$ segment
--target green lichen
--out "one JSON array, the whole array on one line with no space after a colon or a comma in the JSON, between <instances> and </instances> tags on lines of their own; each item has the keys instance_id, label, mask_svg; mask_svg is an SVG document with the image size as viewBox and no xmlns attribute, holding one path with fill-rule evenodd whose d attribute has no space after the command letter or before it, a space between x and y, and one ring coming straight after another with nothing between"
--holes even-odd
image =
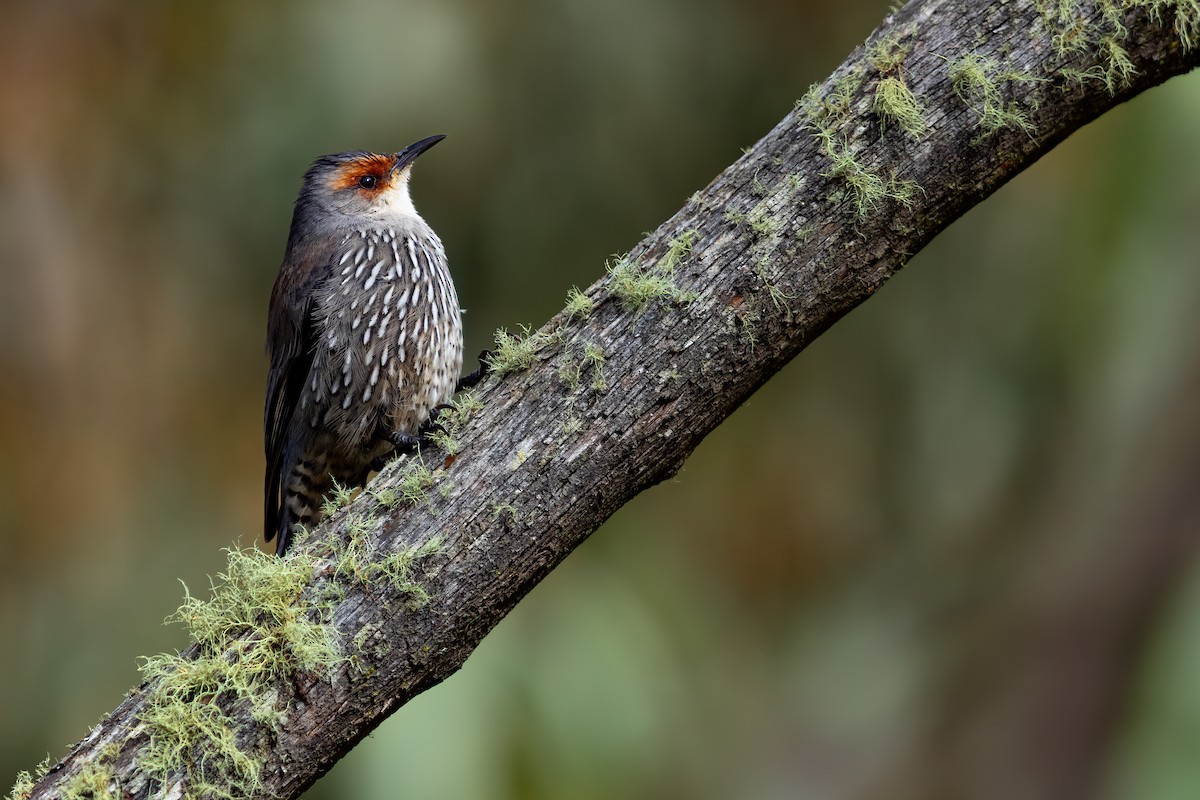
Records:
<instances>
[{"instance_id":1,"label":"green lichen","mask_svg":"<svg viewBox=\"0 0 1200 800\"><path fill-rule=\"evenodd\" d=\"M391 652L392 646L383 635L383 626L377 622L371 622L364 625L354 637L351 654L348 658L348 663L359 675L371 675L376 670L367 662L367 656L377 659L382 659Z\"/></svg>"},{"instance_id":2,"label":"green lichen","mask_svg":"<svg viewBox=\"0 0 1200 800\"><path fill-rule=\"evenodd\" d=\"M440 416L440 422L456 431L461 431L472 416L483 410L484 406L483 402L474 391L468 390L459 393L457 397L451 400L449 409L442 409Z\"/></svg>"},{"instance_id":3,"label":"green lichen","mask_svg":"<svg viewBox=\"0 0 1200 800\"><path fill-rule=\"evenodd\" d=\"M560 380L569 391L573 392L579 390L585 371L590 370L592 375L591 387L598 392L606 391L607 385L603 370L605 355L603 348L592 342L583 342L581 350L568 349L564 361L560 366L557 373ZM578 338L573 344L579 344Z\"/></svg>"},{"instance_id":4,"label":"green lichen","mask_svg":"<svg viewBox=\"0 0 1200 800\"><path fill-rule=\"evenodd\" d=\"M139 718L149 732L149 742L139 757L146 772L165 787L179 775L185 780L184 797L236 798L254 792L260 784L261 756L239 747L237 729L229 709L240 706L259 709L257 716L262 719L262 701L277 684L302 672L330 673L342 660L337 634L318 610L296 603L313 576L314 559L295 548L291 557L281 559L258 550L229 549L227 570L212 583L211 598L201 601L185 589L185 601L169 620L184 623L198 648L194 657L166 653L144 659L139 668L149 685L147 699Z\"/></svg>"},{"instance_id":5,"label":"green lichen","mask_svg":"<svg viewBox=\"0 0 1200 800\"><path fill-rule=\"evenodd\" d=\"M894 171L887 177L878 174L861 162L846 133L841 130L848 122L855 98L861 86L864 67L860 64L834 79L828 92L822 97L820 87L814 85L797 105L798 112L803 116L805 124L813 130L822 151L831 161L831 167L823 176L840 178L845 181L858 216L862 218L888 200L894 200L909 206L919 188L915 182L900 179ZM880 61L886 66L891 66L891 61Z\"/></svg>"},{"instance_id":6,"label":"green lichen","mask_svg":"<svg viewBox=\"0 0 1200 800\"><path fill-rule=\"evenodd\" d=\"M64 782L60 789L62 800L120 800L124 797L117 774L113 767L113 762L119 752L119 747L113 743L107 747L92 760L82 765L79 771Z\"/></svg>"},{"instance_id":7,"label":"green lichen","mask_svg":"<svg viewBox=\"0 0 1200 800\"><path fill-rule=\"evenodd\" d=\"M768 210L765 204L760 203L747 214L745 220L753 233L758 237L767 238L776 237L783 228L783 222Z\"/></svg>"},{"instance_id":8,"label":"green lichen","mask_svg":"<svg viewBox=\"0 0 1200 800\"><path fill-rule=\"evenodd\" d=\"M767 192L767 185L759 178L760 169L756 169L752 177L750 189L750 194L760 197L764 196Z\"/></svg>"},{"instance_id":9,"label":"green lichen","mask_svg":"<svg viewBox=\"0 0 1200 800\"><path fill-rule=\"evenodd\" d=\"M1184 49L1190 51L1200 39L1200 0L1126 0L1130 5L1145 9L1156 22L1161 22L1164 12L1174 12L1174 30L1179 37Z\"/></svg>"},{"instance_id":10,"label":"green lichen","mask_svg":"<svg viewBox=\"0 0 1200 800\"><path fill-rule=\"evenodd\" d=\"M349 504L352 500L357 492L357 487L342 486L338 481L332 480L332 491L324 500L322 506L322 514L324 518L328 518Z\"/></svg>"},{"instance_id":11,"label":"green lichen","mask_svg":"<svg viewBox=\"0 0 1200 800\"><path fill-rule=\"evenodd\" d=\"M1173 14L1175 31L1185 50L1192 50L1200 36L1200 0L1096 0L1095 7L1101 19L1094 23L1078 0L1039 0L1035 6L1052 33L1051 42L1060 56L1065 57L1093 51L1101 63L1081 69L1069 66L1058 73L1070 83L1101 82L1111 95L1128 86L1137 71L1126 47L1129 33L1125 23L1126 14L1133 9L1146 11L1154 22L1161 24L1166 14Z\"/></svg>"},{"instance_id":12,"label":"green lichen","mask_svg":"<svg viewBox=\"0 0 1200 800\"><path fill-rule=\"evenodd\" d=\"M924 107L905 81L903 67L910 45L900 41L901 33L895 32L879 38L869 49L867 57L870 64L879 74L871 109L877 115L883 128L893 124L897 125L914 139L923 136L928 130Z\"/></svg>"},{"instance_id":13,"label":"green lichen","mask_svg":"<svg viewBox=\"0 0 1200 800\"><path fill-rule=\"evenodd\" d=\"M1026 115L1013 101L1005 102L1001 88L1003 82L1032 82L1039 80L1026 73L1006 69L1002 70L994 58L977 53L968 53L950 64L949 71L954 92L961 100L978 113L979 140L985 139L1005 128L1017 128L1032 136L1033 128Z\"/></svg>"},{"instance_id":14,"label":"green lichen","mask_svg":"<svg viewBox=\"0 0 1200 800\"><path fill-rule=\"evenodd\" d=\"M567 389L571 391L577 390L580 384L582 373L582 366L580 362L572 356L568 356L567 360L560 366L557 373L560 380Z\"/></svg>"},{"instance_id":15,"label":"green lichen","mask_svg":"<svg viewBox=\"0 0 1200 800\"><path fill-rule=\"evenodd\" d=\"M423 463L418 461L404 473L398 487L401 498L404 502L415 505L428 501L428 493L434 484L434 475Z\"/></svg>"},{"instance_id":16,"label":"green lichen","mask_svg":"<svg viewBox=\"0 0 1200 800\"><path fill-rule=\"evenodd\" d=\"M419 579L419 562L441 549L441 538L383 553L372 536L375 520L370 515L352 514L346 518L346 537L330 537L328 554L313 551L303 531L285 559L256 549L229 549L227 569L210 582L210 597L200 600L185 587L183 603L167 621L183 623L195 645L184 654L162 654L143 659L139 668L147 684L138 722L148 739L135 756L151 782L151 795L177 794L180 798L240 798L256 793L261 787L261 770L266 744L289 711L280 694L303 673L329 679L346 660L341 639L331 620L349 585L367 588L374 583L387 583L413 608L428 601L429 595ZM120 752L114 743L64 783L60 794L66 800L120 798L124 793L111 766ZM398 497L408 499L433 478L420 462L406 471ZM35 780L24 772L13 789L12 800L24 800ZM467 398L457 411L465 416L473 403ZM49 765L39 766L39 778Z\"/></svg>"},{"instance_id":17,"label":"green lichen","mask_svg":"<svg viewBox=\"0 0 1200 800\"><path fill-rule=\"evenodd\" d=\"M387 554L381 559L374 562L375 570L373 574L387 581L394 591L405 597L408 608L415 609L428 603L430 595L421 582L415 579L415 568L418 563L439 552L443 543L441 536L435 536L418 546L400 549Z\"/></svg>"},{"instance_id":18,"label":"green lichen","mask_svg":"<svg viewBox=\"0 0 1200 800\"><path fill-rule=\"evenodd\" d=\"M374 498L379 504L385 508L390 509L397 507L400 503L400 498L399 493L393 488L387 487L377 489L373 489L369 491L370 496Z\"/></svg>"},{"instance_id":19,"label":"green lichen","mask_svg":"<svg viewBox=\"0 0 1200 800\"><path fill-rule=\"evenodd\" d=\"M774 307L778 310L785 311L789 316L790 321L791 310L790 301L796 296L787 294L770 279L770 265L765 257L760 257L755 262L754 269L755 273L766 289Z\"/></svg>"},{"instance_id":20,"label":"green lichen","mask_svg":"<svg viewBox=\"0 0 1200 800\"><path fill-rule=\"evenodd\" d=\"M592 388L598 392L603 392L608 387L604 377L603 369L605 360L605 354L602 348L598 345L589 342L584 344L583 353L583 363L592 369Z\"/></svg>"},{"instance_id":21,"label":"green lichen","mask_svg":"<svg viewBox=\"0 0 1200 800\"><path fill-rule=\"evenodd\" d=\"M832 163L825 176L842 178L850 188L857 215L864 218L886 200L894 200L906 206L910 205L919 187L915 182L898 178L894 170L885 178L863 166L847 142L833 137L822 137L823 148Z\"/></svg>"},{"instance_id":22,"label":"green lichen","mask_svg":"<svg viewBox=\"0 0 1200 800\"><path fill-rule=\"evenodd\" d=\"M819 128L832 128L849 117L855 99L863 81L864 69L862 65L855 65L844 73L835 77L830 85L828 92L822 94L821 85L813 84L797 104L797 112L804 116L808 122Z\"/></svg>"},{"instance_id":23,"label":"green lichen","mask_svg":"<svg viewBox=\"0 0 1200 800\"><path fill-rule=\"evenodd\" d=\"M1114 33L1106 34L1100 37L1098 46L1107 66L1104 71L1104 81L1106 88L1110 94L1114 94L1120 88L1126 87L1137 72L1123 44L1128 32L1121 26L1120 34Z\"/></svg>"},{"instance_id":24,"label":"green lichen","mask_svg":"<svg viewBox=\"0 0 1200 800\"><path fill-rule=\"evenodd\" d=\"M335 537L332 541L332 547L334 559L333 572L338 578L348 578L356 582L369 584L367 571L372 547L371 536L371 520L360 514L354 514L347 517L345 524L347 532L346 538Z\"/></svg>"},{"instance_id":25,"label":"green lichen","mask_svg":"<svg viewBox=\"0 0 1200 800\"><path fill-rule=\"evenodd\" d=\"M1123 21L1126 7L1142 4L1135 2L1120 4L1106 1L1097 3L1101 18L1098 23L1089 22L1089 18L1078 6L1077 0L1060 0L1053 4L1039 3L1037 9L1052 32L1051 41L1059 55L1065 57L1094 50L1103 63L1083 70L1068 68L1059 72L1069 80L1081 83L1089 79L1103 83L1110 95L1127 85L1136 72L1125 46L1129 33Z\"/></svg>"},{"instance_id":26,"label":"green lichen","mask_svg":"<svg viewBox=\"0 0 1200 800\"><path fill-rule=\"evenodd\" d=\"M880 38L869 47L867 55L868 61L873 68L883 75L889 75L897 72L901 69L909 51L910 44L900 42L901 35L899 32L892 32Z\"/></svg>"},{"instance_id":27,"label":"green lichen","mask_svg":"<svg viewBox=\"0 0 1200 800\"><path fill-rule=\"evenodd\" d=\"M505 502L506 503L493 503L491 507L492 513L492 521L506 520L509 524L515 524L518 520L518 512L516 508L513 504Z\"/></svg>"},{"instance_id":28,"label":"green lichen","mask_svg":"<svg viewBox=\"0 0 1200 800\"><path fill-rule=\"evenodd\" d=\"M278 687L270 687L254 698L250 708L250 716L258 724L272 730L281 725L287 716L287 709L281 705Z\"/></svg>"},{"instance_id":29,"label":"green lichen","mask_svg":"<svg viewBox=\"0 0 1200 800\"><path fill-rule=\"evenodd\" d=\"M379 623L372 622L364 625L356 634L354 638L354 650L360 652L366 649L366 645L367 641L373 639L380 634L382 627Z\"/></svg>"},{"instance_id":30,"label":"green lichen","mask_svg":"<svg viewBox=\"0 0 1200 800\"><path fill-rule=\"evenodd\" d=\"M468 390L461 393L450 401L447 407L441 409L436 420L437 426L429 438L432 443L449 455L455 455L462 450L461 436L470 417L482 409L483 404L476 394Z\"/></svg>"},{"instance_id":31,"label":"green lichen","mask_svg":"<svg viewBox=\"0 0 1200 800\"><path fill-rule=\"evenodd\" d=\"M17 773L14 784L5 800L28 800L36 783L44 777L49 770L51 762L50 756L48 756L36 766L32 775L28 770L22 770Z\"/></svg>"},{"instance_id":32,"label":"green lichen","mask_svg":"<svg viewBox=\"0 0 1200 800\"><path fill-rule=\"evenodd\" d=\"M729 310L729 312L733 326L740 329L742 338L751 353L755 350L757 343L757 327L761 320L760 315L756 312L743 308Z\"/></svg>"},{"instance_id":33,"label":"green lichen","mask_svg":"<svg viewBox=\"0 0 1200 800\"><path fill-rule=\"evenodd\" d=\"M613 295L619 299L626 310L639 313L654 303L659 302L687 303L695 299L695 293L682 291L676 284L670 272L649 269L645 269L628 256L622 256L610 263L606 263L606 270L609 276L609 288Z\"/></svg>"},{"instance_id":34,"label":"green lichen","mask_svg":"<svg viewBox=\"0 0 1200 800\"><path fill-rule=\"evenodd\" d=\"M585 319L590 316L594 309L594 301L584 293L576 286L572 286L568 293L566 300L565 311L569 320L581 319Z\"/></svg>"},{"instance_id":35,"label":"green lichen","mask_svg":"<svg viewBox=\"0 0 1200 800\"><path fill-rule=\"evenodd\" d=\"M1037 8L1040 14L1053 25L1052 43L1060 57L1086 50L1089 44L1088 38L1089 28L1083 15L1077 13L1076 0L1060 0L1052 4L1046 3L1038 3Z\"/></svg>"},{"instance_id":36,"label":"green lichen","mask_svg":"<svg viewBox=\"0 0 1200 800\"><path fill-rule=\"evenodd\" d=\"M925 109L904 81L898 77L884 77L878 82L872 108L884 126L894 123L911 136L920 137L928 131L928 125L924 116Z\"/></svg>"},{"instance_id":37,"label":"green lichen","mask_svg":"<svg viewBox=\"0 0 1200 800\"><path fill-rule=\"evenodd\" d=\"M1098 65L1094 65L1085 70L1068 67L1061 68L1058 74L1068 83L1073 83L1081 86L1086 83L1094 81L1101 82L1106 82L1106 74L1104 69Z\"/></svg>"},{"instance_id":38,"label":"green lichen","mask_svg":"<svg viewBox=\"0 0 1200 800\"><path fill-rule=\"evenodd\" d=\"M521 325L521 336L512 335L504 328L498 329L495 334L495 346L488 360L489 373L501 378L508 373L526 370L530 368L538 352L559 338L557 332L536 331L532 333L529 326Z\"/></svg>"},{"instance_id":39,"label":"green lichen","mask_svg":"<svg viewBox=\"0 0 1200 800\"><path fill-rule=\"evenodd\" d=\"M437 482L437 474L430 470L420 458L410 457L404 466L400 474L395 480L395 485L369 490L370 496L384 508L391 509L403 506L416 506L430 501L429 492Z\"/></svg>"},{"instance_id":40,"label":"green lichen","mask_svg":"<svg viewBox=\"0 0 1200 800\"><path fill-rule=\"evenodd\" d=\"M694 245L699 235L698 230L690 229L668 241L667 251L658 265L659 269L668 274L673 272L691 252Z\"/></svg>"},{"instance_id":41,"label":"green lichen","mask_svg":"<svg viewBox=\"0 0 1200 800\"><path fill-rule=\"evenodd\" d=\"M771 277L771 266L777 258L784 263L792 263L797 259L796 244L811 235L812 225L789 231L789 226L805 221L803 217L796 219L791 216L797 206L796 195L805 184L804 176L786 175L763 192L760 200L747 210L729 209L725 212L725 219L735 225L746 228L751 234L748 253L754 265L754 270L768 289L778 308L787 295L776 286ZM791 308L784 308L785 313L791 316Z\"/></svg>"},{"instance_id":42,"label":"green lichen","mask_svg":"<svg viewBox=\"0 0 1200 800\"><path fill-rule=\"evenodd\" d=\"M28 800L36 783L28 770L22 770L17 773L15 781L10 791L4 800Z\"/></svg>"},{"instance_id":43,"label":"green lichen","mask_svg":"<svg viewBox=\"0 0 1200 800\"><path fill-rule=\"evenodd\" d=\"M844 116L848 114L856 94L861 85L863 76L862 66L856 65L845 74L835 78L829 94L825 99L826 110L833 116Z\"/></svg>"},{"instance_id":44,"label":"green lichen","mask_svg":"<svg viewBox=\"0 0 1200 800\"><path fill-rule=\"evenodd\" d=\"M628 255L616 256L605 265L609 278L609 289L626 310L639 313L656 302L689 303L696 299L698 294L680 289L674 279L674 271L689 255L698 236L698 231L688 230L673 238L667 242L666 251L656 262L648 265L642 264Z\"/></svg>"},{"instance_id":45,"label":"green lichen","mask_svg":"<svg viewBox=\"0 0 1200 800\"><path fill-rule=\"evenodd\" d=\"M348 520L348 537L344 540L334 539L334 575L369 589L382 582L390 584L393 590L402 596L410 610L426 604L429 598L427 590L414 579L413 568L416 562L426 559L440 551L443 541L442 537L436 536L419 545L401 548L385 553L381 551L372 532L372 522L362 516Z\"/></svg>"},{"instance_id":46,"label":"green lichen","mask_svg":"<svg viewBox=\"0 0 1200 800\"><path fill-rule=\"evenodd\" d=\"M646 272L641 269L630 259L622 258L606 268L611 278L610 287L614 295L618 297L627 310L639 312L656 300L671 300L678 288L668 276Z\"/></svg>"},{"instance_id":47,"label":"green lichen","mask_svg":"<svg viewBox=\"0 0 1200 800\"><path fill-rule=\"evenodd\" d=\"M429 436L429 440L437 447L448 455L456 455L461 451L462 445L461 441L444 429L436 429Z\"/></svg>"}]
</instances>

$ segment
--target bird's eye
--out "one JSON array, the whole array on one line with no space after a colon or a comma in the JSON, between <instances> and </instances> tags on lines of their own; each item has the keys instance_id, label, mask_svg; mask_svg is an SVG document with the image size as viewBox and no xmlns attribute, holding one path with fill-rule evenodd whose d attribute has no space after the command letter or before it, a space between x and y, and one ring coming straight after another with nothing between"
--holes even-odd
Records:
<instances>
[{"instance_id":1,"label":"bird's eye","mask_svg":"<svg viewBox=\"0 0 1200 800\"><path fill-rule=\"evenodd\" d=\"M376 187L378 179L373 175L363 175L358 182L359 186L365 189L373 189Z\"/></svg>"}]
</instances>

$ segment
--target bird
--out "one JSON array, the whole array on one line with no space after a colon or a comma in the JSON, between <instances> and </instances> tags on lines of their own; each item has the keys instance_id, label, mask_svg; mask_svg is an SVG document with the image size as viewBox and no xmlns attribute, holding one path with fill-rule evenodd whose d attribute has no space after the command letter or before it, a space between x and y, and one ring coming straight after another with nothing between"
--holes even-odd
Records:
<instances>
[{"instance_id":1,"label":"bird","mask_svg":"<svg viewBox=\"0 0 1200 800\"><path fill-rule=\"evenodd\" d=\"M276 538L276 554L285 555L298 525L309 527L321 521L323 499L335 486L360 486L397 449L411 448L427 433L431 415L453 397L462 363L463 345L461 310L442 241L414 208L409 186L414 160L446 137L437 134L420 140L393 154L347 151L317 158L305 174L296 203L284 256L270 296L266 343L269 362L264 419L265 470L265 540Z\"/></svg>"}]
</instances>

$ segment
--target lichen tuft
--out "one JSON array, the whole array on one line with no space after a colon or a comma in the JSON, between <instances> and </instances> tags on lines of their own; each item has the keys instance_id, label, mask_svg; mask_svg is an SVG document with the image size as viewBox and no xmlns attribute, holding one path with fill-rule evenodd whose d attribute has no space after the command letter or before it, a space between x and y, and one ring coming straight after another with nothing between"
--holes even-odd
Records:
<instances>
[{"instance_id":1,"label":"lichen tuft","mask_svg":"<svg viewBox=\"0 0 1200 800\"><path fill-rule=\"evenodd\" d=\"M328 496L324 499L322 506L322 516L326 518L333 516L337 511L346 506L351 502L357 492L357 488L350 486L343 486L337 480L332 480L332 490Z\"/></svg>"},{"instance_id":2,"label":"lichen tuft","mask_svg":"<svg viewBox=\"0 0 1200 800\"><path fill-rule=\"evenodd\" d=\"M513 335L504 328L498 329L495 334L495 347L488 359L489 374L500 377L513 372L523 371L530 368L538 352L558 338L558 332L549 332L542 330L533 333L528 325L521 325L521 336Z\"/></svg>"},{"instance_id":3,"label":"lichen tuft","mask_svg":"<svg viewBox=\"0 0 1200 800\"><path fill-rule=\"evenodd\" d=\"M885 126L890 123L895 124L911 136L919 137L926 133L928 126L924 116L924 107L902 79L898 77L884 77L878 82L872 108Z\"/></svg>"},{"instance_id":4,"label":"lichen tuft","mask_svg":"<svg viewBox=\"0 0 1200 800\"><path fill-rule=\"evenodd\" d=\"M36 766L32 774L27 770L22 770L17 773L14 784L5 800L28 800L36 783L48 773L52 759L48 756Z\"/></svg>"},{"instance_id":5,"label":"lichen tuft","mask_svg":"<svg viewBox=\"0 0 1200 800\"><path fill-rule=\"evenodd\" d=\"M621 256L611 263L606 263L606 270L609 276L609 288L613 295L619 299L626 310L640 313L653 303L660 301L682 303L687 303L695 298L695 294L682 291L675 283L669 272L644 269L628 256Z\"/></svg>"},{"instance_id":6,"label":"lichen tuft","mask_svg":"<svg viewBox=\"0 0 1200 800\"><path fill-rule=\"evenodd\" d=\"M568 320L585 319L590 316L594 309L594 301L576 286L572 286L567 295L565 309Z\"/></svg>"},{"instance_id":7,"label":"lichen tuft","mask_svg":"<svg viewBox=\"0 0 1200 800\"><path fill-rule=\"evenodd\" d=\"M832 137L822 138L823 148L833 164L825 175L844 179L850 188L857 214L861 219L887 199L894 200L906 206L910 205L919 187L914 181L900 179L893 170L886 179L862 165L846 141Z\"/></svg>"},{"instance_id":8,"label":"lichen tuft","mask_svg":"<svg viewBox=\"0 0 1200 800\"><path fill-rule=\"evenodd\" d=\"M994 58L977 53L968 53L950 64L949 71L954 92L960 99L979 114L978 127L980 131L979 140L985 139L1005 128L1017 128L1032 137L1033 128L1026 114L1018 108L1014 102L1004 103L1000 83L1004 81L1033 82L1038 80L1031 75L1011 70L1001 70Z\"/></svg>"},{"instance_id":9,"label":"lichen tuft","mask_svg":"<svg viewBox=\"0 0 1200 800\"><path fill-rule=\"evenodd\" d=\"M149 741L140 758L146 772L165 787L179 774L185 780L184 797L238 798L256 790L260 784L261 757L239 747L236 724L230 710L236 706L261 709L263 700L278 682L304 672L330 673L342 660L337 634L318 611L297 602L313 575L314 557L299 548L283 559L256 549L228 549L228 569L213 582L210 600L197 599L185 588L185 601L168 620L184 623L197 645L194 655L166 654L145 658L139 668L149 685L147 701L139 717L149 732Z\"/></svg>"}]
</instances>

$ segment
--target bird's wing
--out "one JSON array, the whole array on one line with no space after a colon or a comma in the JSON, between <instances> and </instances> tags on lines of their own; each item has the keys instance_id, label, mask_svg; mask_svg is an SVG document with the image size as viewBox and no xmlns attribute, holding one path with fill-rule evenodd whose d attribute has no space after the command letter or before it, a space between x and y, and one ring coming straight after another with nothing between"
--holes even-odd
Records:
<instances>
[{"instance_id":1,"label":"bird's wing","mask_svg":"<svg viewBox=\"0 0 1200 800\"><path fill-rule=\"evenodd\" d=\"M265 539L270 542L283 524L283 483L290 464L285 463L288 428L304 387L309 379L316 335L313 317L313 296L318 287L331 273L333 248L327 245L289 247L272 292L269 311L267 349L270 362L267 385L264 421L264 439L266 459L265 487Z\"/></svg>"}]
</instances>

